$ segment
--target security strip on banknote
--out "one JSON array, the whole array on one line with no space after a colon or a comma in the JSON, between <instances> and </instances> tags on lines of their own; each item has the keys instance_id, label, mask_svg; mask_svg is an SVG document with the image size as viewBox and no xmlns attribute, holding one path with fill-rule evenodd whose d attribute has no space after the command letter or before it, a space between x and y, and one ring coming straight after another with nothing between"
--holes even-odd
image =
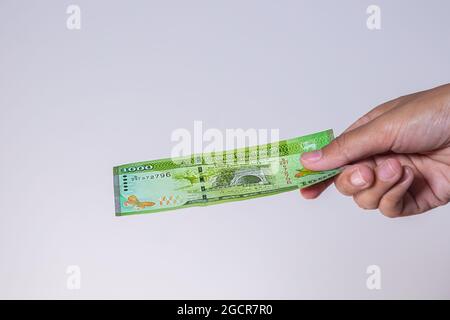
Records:
<instances>
[{"instance_id":1,"label":"security strip on banknote","mask_svg":"<svg viewBox=\"0 0 450 320\"><path fill-rule=\"evenodd\" d=\"M339 173L339 169L317 172L308 170L301 165L300 158L302 153L319 149L331 142L334 137L332 129L322 132L300 137L262 145L219 152L206 153L176 158L170 158L129 164L113 167L116 216L148 213L197 206L204 206L226 202L243 200L272 195L310 186L334 176Z\"/></svg>"}]
</instances>

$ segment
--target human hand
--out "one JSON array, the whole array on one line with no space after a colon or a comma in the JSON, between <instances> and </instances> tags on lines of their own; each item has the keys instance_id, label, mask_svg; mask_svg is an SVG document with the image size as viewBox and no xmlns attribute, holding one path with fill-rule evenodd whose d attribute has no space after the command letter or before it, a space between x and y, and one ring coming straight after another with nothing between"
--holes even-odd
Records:
<instances>
[{"instance_id":1,"label":"human hand","mask_svg":"<svg viewBox=\"0 0 450 320\"><path fill-rule=\"evenodd\" d=\"M401 97L378 106L358 120L322 150L305 153L301 158L302 165L311 170L326 170L345 166L343 172L334 179L301 190L301 194L308 199L316 198L334 181L337 189L344 195L351 196L360 207L366 209L378 209L387 217L397 217L417 214L448 203L450 199L450 83L433 89Z\"/></svg>"}]
</instances>

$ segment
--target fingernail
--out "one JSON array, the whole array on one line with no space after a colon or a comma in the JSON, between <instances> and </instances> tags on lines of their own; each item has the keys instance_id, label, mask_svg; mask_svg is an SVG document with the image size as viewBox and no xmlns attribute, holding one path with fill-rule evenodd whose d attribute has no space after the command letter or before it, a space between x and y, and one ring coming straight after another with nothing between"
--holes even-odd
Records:
<instances>
[{"instance_id":1,"label":"fingernail","mask_svg":"<svg viewBox=\"0 0 450 320\"><path fill-rule=\"evenodd\" d=\"M404 170L403 176L402 177L399 182L399 183L403 183L407 181L408 180L411 173L411 172L409 167L405 167Z\"/></svg>"},{"instance_id":2,"label":"fingernail","mask_svg":"<svg viewBox=\"0 0 450 320\"><path fill-rule=\"evenodd\" d=\"M364 185L367 183L364 179L359 169L357 169L351 174L350 179L350 181L352 185L359 187Z\"/></svg>"},{"instance_id":3,"label":"fingernail","mask_svg":"<svg viewBox=\"0 0 450 320\"><path fill-rule=\"evenodd\" d=\"M321 159L322 155L322 151L320 150L316 150L318 151L307 152L302 154L301 159L307 162L316 162Z\"/></svg>"},{"instance_id":4,"label":"fingernail","mask_svg":"<svg viewBox=\"0 0 450 320\"><path fill-rule=\"evenodd\" d=\"M385 181L389 181L390 180L394 177L396 173L393 168L389 160L385 160L380 166L378 172L378 176L381 180Z\"/></svg>"}]
</instances>

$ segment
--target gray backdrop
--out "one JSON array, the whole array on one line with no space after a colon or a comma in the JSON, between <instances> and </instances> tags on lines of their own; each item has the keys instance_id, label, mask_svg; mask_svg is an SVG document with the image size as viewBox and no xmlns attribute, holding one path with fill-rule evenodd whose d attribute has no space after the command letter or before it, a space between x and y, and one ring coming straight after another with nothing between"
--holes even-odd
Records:
<instances>
[{"instance_id":1,"label":"gray backdrop","mask_svg":"<svg viewBox=\"0 0 450 320\"><path fill-rule=\"evenodd\" d=\"M450 207L442 207L428 214L404 219L388 219L373 211L363 211L332 188L316 201L305 201L295 192L249 201L142 216L114 217L112 166L125 163L169 156L173 144L169 137L175 128L192 129L194 120L203 120L205 128L279 128L282 139L332 128L338 133L367 110L388 99L450 81L450 1L316 1L199 1L87 1L32 1L0 0L0 298L421 298L450 298ZM366 9L371 3L381 6L382 30L370 31L366 26ZM382 270L382 290L369 290L366 286L366 266L377 264ZM76 3L81 9L81 30L66 29L67 5ZM81 267L81 289L68 290L66 269L70 264Z\"/></svg>"}]
</instances>

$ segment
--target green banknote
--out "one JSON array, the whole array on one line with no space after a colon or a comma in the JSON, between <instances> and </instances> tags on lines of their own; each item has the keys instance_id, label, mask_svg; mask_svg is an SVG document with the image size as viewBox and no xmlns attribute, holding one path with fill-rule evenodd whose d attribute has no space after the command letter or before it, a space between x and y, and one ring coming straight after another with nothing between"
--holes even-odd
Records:
<instances>
[{"instance_id":1,"label":"green banknote","mask_svg":"<svg viewBox=\"0 0 450 320\"><path fill-rule=\"evenodd\" d=\"M332 129L322 132L268 144L220 152L207 153L175 158L170 158L129 164L113 167L116 216L119 216L163 211L195 206L202 206L261 197L306 187L327 179L339 173L339 169L317 172L303 168L299 159L302 153L319 149L328 144L333 138Z\"/></svg>"}]
</instances>

